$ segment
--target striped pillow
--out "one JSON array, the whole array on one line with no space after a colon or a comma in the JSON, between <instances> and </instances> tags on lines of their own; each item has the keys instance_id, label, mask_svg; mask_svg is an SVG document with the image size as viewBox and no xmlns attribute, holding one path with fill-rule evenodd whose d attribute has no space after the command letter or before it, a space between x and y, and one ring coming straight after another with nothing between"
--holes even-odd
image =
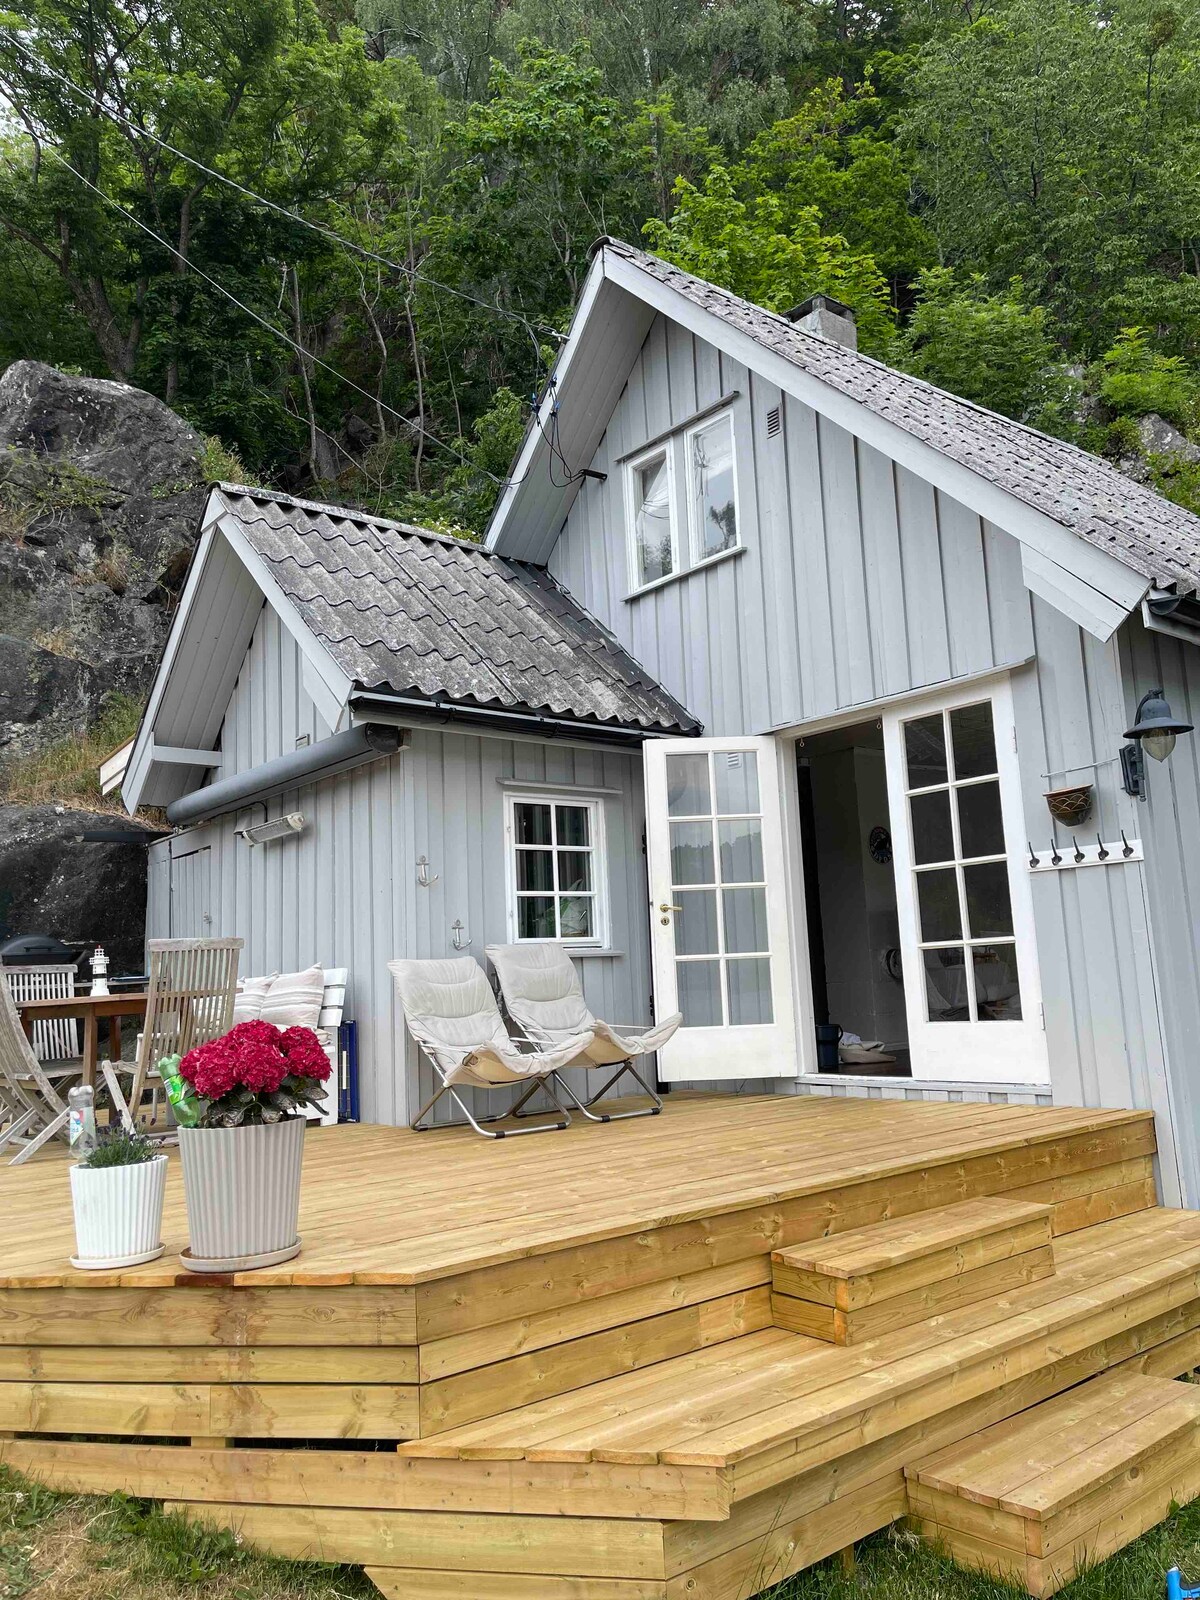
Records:
<instances>
[{"instance_id":1,"label":"striped pillow","mask_svg":"<svg viewBox=\"0 0 1200 1600\"><path fill-rule=\"evenodd\" d=\"M255 977L239 980L234 1002L233 1025L261 1019L263 1007L274 978L273 976Z\"/></svg>"},{"instance_id":2,"label":"striped pillow","mask_svg":"<svg viewBox=\"0 0 1200 1600\"><path fill-rule=\"evenodd\" d=\"M318 1025L325 984L323 967L315 965L301 972L280 974L272 977L259 1014L262 1019L282 1028L300 1026L315 1029Z\"/></svg>"}]
</instances>

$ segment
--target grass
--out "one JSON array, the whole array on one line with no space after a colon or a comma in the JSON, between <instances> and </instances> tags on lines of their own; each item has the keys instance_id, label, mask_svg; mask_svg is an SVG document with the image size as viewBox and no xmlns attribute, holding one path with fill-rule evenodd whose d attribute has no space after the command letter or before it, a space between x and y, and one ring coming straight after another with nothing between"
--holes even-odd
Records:
<instances>
[{"instance_id":1,"label":"grass","mask_svg":"<svg viewBox=\"0 0 1200 1600\"><path fill-rule=\"evenodd\" d=\"M71 736L29 756L9 758L0 774L0 796L6 803L24 805L61 804L124 815L118 794L102 798L99 785L100 762L136 732L141 711L141 702L127 695L111 695L99 720L84 733Z\"/></svg>"},{"instance_id":2,"label":"grass","mask_svg":"<svg viewBox=\"0 0 1200 1600\"><path fill-rule=\"evenodd\" d=\"M119 1496L101 1499L52 1492L0 1467L0 1600L157 1600L287 1600L378 1600L378 1592L358 1569L274 1560L244 1547L234 1534L201 1529L146 1502Z\"/></svg>"},{"instance_id":3,"label":"grass","mask_svg":"<svg viewBox=\"0 0 1200 1600\"><path fill-rule=\"evenodd\" d=\"M203 1530L144 1501L118 1496L100 1499L51 1492L0 1467L0 1600L194 1600L199 1593L206 1600L367 1600L378 1593L357 1568L280 1561L257 1554L229 1533ZM857 1570L846 1575L837 1560L825 1561L768 1590L766 1600L1012 1600L1020 1591L960 1569L911 1533L895 1527L859 1544ZM1179 1564L1186 1580L1200 1575L1200 1501L1193 1502L1107 1561L1082 1574L1061 1592L1064 1600L1162 1600L1166 1568Z\"/></svg>"}]
</instances>

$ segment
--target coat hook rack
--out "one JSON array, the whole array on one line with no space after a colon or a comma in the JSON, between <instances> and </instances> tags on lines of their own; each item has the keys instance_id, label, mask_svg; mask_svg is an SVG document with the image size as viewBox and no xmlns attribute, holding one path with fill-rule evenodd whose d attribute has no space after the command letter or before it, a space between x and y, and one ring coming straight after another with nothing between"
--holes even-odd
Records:
<instances>
[{"instance_id":1,"label":"coat hook rack","mask_svg":"<svg viewBox=\"0 0 1200 1600\"><path fill-rule=\"evenodd\" d=\"M1122 829L1119 842L1105 840L1097 833L1095 845L1080 845L1075 835L1071 836L1071 850L1065 855L1060 851L1056 839L1051 839L1048 853L1039 851L1027 840L1029 852L1028 867L1031 875L1043 875L1049 871L1082 869L1095 866L1116 865L1145 859L1141 839L1130 840Z\"/></svg>"},{"instance_id":2,"label":"coat hook rack","mask_svg":"<svg viewBox=\"0 0 1200 1600\"><path fill-rule=\"evenodd\" d=\"M417 883L424 888L431 888L438 880L439 874L430 874L429 869L430 864L426 856L422 855L417 860Z\"/></svg>"},{"instance_id":3,"label":"coat hook rack","mask_svg":"<svg viewBox=\"0 0 1200 1600\"><path fill-rule=\"evenodd\" d=\"M455 951L463 951L473 943L470 937L463 939L462 935L466 930L460 918L452 924L452 941Z\"/></svg>"}]
</instances>

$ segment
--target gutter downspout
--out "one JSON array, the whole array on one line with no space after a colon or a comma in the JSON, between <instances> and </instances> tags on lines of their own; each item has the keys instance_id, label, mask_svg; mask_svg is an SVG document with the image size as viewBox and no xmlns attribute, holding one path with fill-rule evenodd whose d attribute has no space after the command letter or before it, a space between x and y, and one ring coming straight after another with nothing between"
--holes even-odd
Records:
<instances>
[{"instance_id":1,"label":"gutter downspout","mask_svg":"<svg viewBox=\"0 0 1200 1600\"><path fill-rule=\"evenodd\" d=\"M402 729L369 723L337 733L313 745L279 756L258 766L203 787L169 804L166 813L168 822L176 826L198 823L237 810L253 801L263 801L296 788L398 753L405 742Z\"/></svg>"}]
</instances>

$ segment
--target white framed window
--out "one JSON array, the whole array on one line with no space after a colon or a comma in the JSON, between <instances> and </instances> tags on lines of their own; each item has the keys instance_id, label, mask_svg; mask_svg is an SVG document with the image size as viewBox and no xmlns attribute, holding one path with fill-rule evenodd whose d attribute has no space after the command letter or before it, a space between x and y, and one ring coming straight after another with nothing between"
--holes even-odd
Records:
<instances>
[{"instance_id":1,"label":"white framed window","mask_svg":"<svg viewBox=\"0 0 1200 1600\"><path fill-rule=\"evenodd\" d=\"M733 415L727 411L700 422L684 434L687 489L687 510L692 562L697 565L738 546L740 541L735 460Z\"/></svg>"},{"instance_id":2,"label":"white framed window","mask_svg":"<svg viewBox=\"0 0 1200 1600\"><path fill-rule=\"evenodd\" d=\"M507 816L508 890L510 936L517 942L555 942L601 945L607 940L606 874L602 802L564 795L512 793L506 797Z\"/></svg>"},{"instance_id":3,"label":"white framed window","mask_svg":"<svg viewBox=\"0 0 1200 1600\"><path fill-rule=\"evenodd\" d=\"M631 586L636 590L670 576L677 571L679 565L673 441L667 441L644 452L626 463L627 520L630 533Z\"/></svg>"}]
</instances>

